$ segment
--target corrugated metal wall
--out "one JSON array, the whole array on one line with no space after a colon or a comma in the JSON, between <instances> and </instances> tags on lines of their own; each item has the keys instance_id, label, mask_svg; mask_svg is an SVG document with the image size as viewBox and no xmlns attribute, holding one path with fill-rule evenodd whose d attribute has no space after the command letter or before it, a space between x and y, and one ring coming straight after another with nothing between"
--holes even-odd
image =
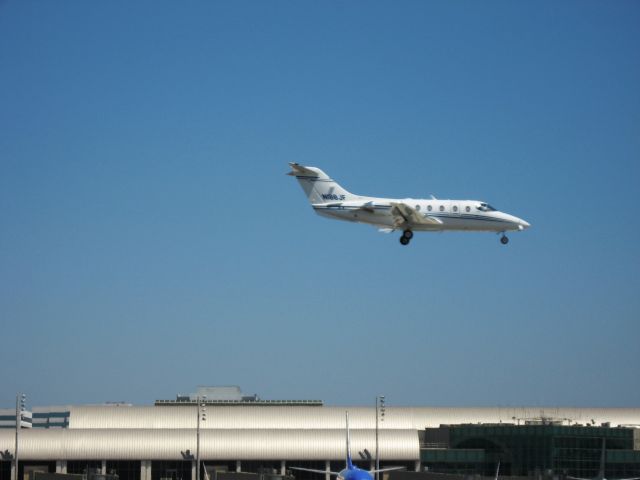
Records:
<instances>
[{"instance_id":1,"label":"corrugated metal wall","mask_svg":"<svg viewBox=\"0 0 640 480\"><path fill-rule=\"evenodd\" d=\"M500 408L492 407L478 408L424 407L387 407L383 428L421 430L428 427L437 427L442 424L479 423L515 423L515 419L523 424L525 420L544 417L556 420L568 419L580 423L590 423L593 419L597 425L604 422L611 422L611 426L626 425L640 426L640 408L558 408L536 407ZM357 429L375 428L375 415L373 407L311 407L207 406L208 419L200 428L211 429L243 429L248 428L271 429L340 429L345 427L345 410L349 411L351 427ZM79 406L70 408L71 413L69 428L194 428L197 420L196 407L168 406L157 407L153 406Z\"/></svg>"},{"instance_id":2,"label":"corrugated metal wall","mask_svg":"<svg viewBox=\"0 0 640 480\"><path fill-rule=\"evenodd\" d=\"M54 430L32 430L20 432L20 458L24 460L78 460L82 459L129 460L153 459L158 460L182 460L182 452L189 450L193 455L196 450L196 436L194 430L148 430L121 429L115 430L58 429ZM213 460L342 460L345 456L345 430L267 430L241 429L237 430L209 430L201 432L201 458ZM416 430L386 430L380 433L380 456L388 460L413 461L419 459L418 435ZM351 430L352 451L355 455L366 448L372 452L375 447L375 433L370 430ZM8 449L13 452L14 433L10 430L0 431L0 450Z\"/></svg>"}]
</instances>

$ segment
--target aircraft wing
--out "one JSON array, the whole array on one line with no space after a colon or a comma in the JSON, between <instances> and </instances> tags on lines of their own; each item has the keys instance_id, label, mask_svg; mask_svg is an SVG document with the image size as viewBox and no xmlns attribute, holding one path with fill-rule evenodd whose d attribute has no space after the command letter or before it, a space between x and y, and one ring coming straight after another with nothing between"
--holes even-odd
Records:
<instances>
[{"instance_id":1,"label":"aircraft wing","mask_svg":"<svg viewBox=\"0 0 640 480\"><path fill-rule=\"evenodd\" d=\"M399 203L391 202L391 215L393 216L396 227L405 226L409 227L418 225L423 226L429 226L436 227L442 224L440 220L434 217L424 216L414 208L404 203Z\"/></svg>"},{"instance_id":2,"label":"aircraft wing","mask_svg":"<svg viewBox=\"0 0 640 480\"><path fill-rule=\"evenodd\" d=\"M289 469L309 472L321 474L325 475L327 473L331 475L338 476L340 475L340 472L336 472L321 470L312 469L296 467L288 467Z\"/></svg>"},{"instance_id":3,"label":"aircraft wing","mask_svg":"<svg viewBox=\"0 0 640 480\"><path fill-rule=\"evenodd\" d=\"M373 474L375 473L391 471L403 470L407 470L405 466L397 466L395 467L390 467L381 469L373 470L368 471Z\"/></svg>"}]
</instances>

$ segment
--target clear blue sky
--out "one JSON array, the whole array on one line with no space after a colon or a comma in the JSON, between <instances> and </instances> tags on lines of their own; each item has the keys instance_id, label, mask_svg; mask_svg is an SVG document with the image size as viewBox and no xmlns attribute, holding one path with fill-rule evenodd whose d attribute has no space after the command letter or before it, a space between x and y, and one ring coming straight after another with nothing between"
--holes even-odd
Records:
<instances>
[{"instance_id":1,"label":"clear blue sky","mask_svg":"<svg viewBox=\"0 0 640 480\"><path fill-rule=\"evenodd\" d=\"M0 313L0 406L11 407L17 391L26 391L33 405L115 401L146 403L194 390L197 384L236 384L265 398L319 398L330 404L367 404L383 392L391 405L522 405L640 406L640 230L637 217L640 165L640 3L632 1L439 2L301 1L114 1L106 2L1 0L0 5ZM321 167L353 193L381 196L481 199L531 222L532 229L512 236L506 248L491 234L418 234L408 249L371 227L330 221L314 215L297 183L285 174L289 160Z\"/></svg>"}]
</instances>

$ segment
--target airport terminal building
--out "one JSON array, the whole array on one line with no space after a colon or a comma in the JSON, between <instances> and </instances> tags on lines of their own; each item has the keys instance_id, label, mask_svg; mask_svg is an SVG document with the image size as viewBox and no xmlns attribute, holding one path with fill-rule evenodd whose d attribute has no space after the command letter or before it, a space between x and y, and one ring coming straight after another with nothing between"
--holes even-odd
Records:
<instances>
[{"instance_id":1,"label":"airport terminal building","mask_svg":"<svg viewBox=\"0 0 640 480\"><path fill-rule=\"evenodd\" d=\"M386 407L382 418L374 407L348 407L326 406L320 401L264 401L257 397L225 396L224 390L207 390L214 394L200 402L195 394L144 406L118 403L114 404L33 408L23 421L18 440L18 480L34 480L34 472L117 474L120 480L195 480L198 445L202 479L226 472L268 473L272 476L286 476L294 466L339 472L345 465L345 411L349 412L352 454L357 464L364 468L374 468L377 424L380 466L404 466L407 470L491 475L499 461L504 475L534 476L542 473L590 478L596 475L605 444L606 472L609 478L640 476L640 408L508 408ZM16 418L14 409L0 410L0 480L15 479ZM297 479L318 479L314 473L294 472Z\"/></svg>"}]
</instances>

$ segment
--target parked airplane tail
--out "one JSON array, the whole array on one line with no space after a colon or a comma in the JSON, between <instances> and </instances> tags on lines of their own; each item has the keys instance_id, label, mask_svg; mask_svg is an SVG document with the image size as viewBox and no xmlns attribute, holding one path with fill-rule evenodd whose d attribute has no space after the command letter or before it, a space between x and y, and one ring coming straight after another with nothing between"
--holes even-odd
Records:
<instances>
[{"instance_id":1,"label":"parked airplane tail","mask_svg":"<svg viewBox=\"0 0 640 480\"><path fill-rule=\"evenodd\" d=\"M349 418L349 416L348 411L345 412L346 416L346 468L349 469L353 469L352 457L351 456L350 441Z\"/></svg>"},{"instance_id":2,"label":"parked airplane tail","mask_svg":"<svg viewBox=\"0 0 640 480\"><path fill-rule=\"evenodd\" d=\"M343 188L320 169L315 167L307 167L294 163L289 163L292 169L287 175L295 176L303 189L311 204L320 204L353 200L359 199L360 197L352 194Z\"/></svg>"},{"instance_id":3,"label":"parked airplane tail","mask_svg":"<svg viewBox=\"0 0 640 480\"><path fill-rule=\"evenodd\" d=\"M345 475L345 471L351 471L356 470L367 474L363 476L350 477L353 478L357 478L363 480L368 479L373 480L373 474L380 472L386 472L396 470L403 470L407 467L401 466L391 467L368 471L360 469L353 464L352 460L350 442L349 415L348 411L345 411L346 427L346 464L345 469L341 472L336 472L325 470L312 469L297 467L289 467L290 469L326 475L337 476L339 480L346 478ZM627 479L630 480L640 480L640 479Z\"/></svg>"},{"instance_id":4,"label":"parked airplane tail","mask_svg":"<svg viewBox=\"0 0 640 480\"><path fill-rule=\"evenodd\" d=\"M352 470L356 469L352 462L350 446L350 439L349 426L348 411L345 411L346 421L346 463L345 470ZM315 473L340 477L344 472L337 472L325 470L312 469L297 467L290 467L290 469L295 470Z\"/></svg>"}]
</instances>

